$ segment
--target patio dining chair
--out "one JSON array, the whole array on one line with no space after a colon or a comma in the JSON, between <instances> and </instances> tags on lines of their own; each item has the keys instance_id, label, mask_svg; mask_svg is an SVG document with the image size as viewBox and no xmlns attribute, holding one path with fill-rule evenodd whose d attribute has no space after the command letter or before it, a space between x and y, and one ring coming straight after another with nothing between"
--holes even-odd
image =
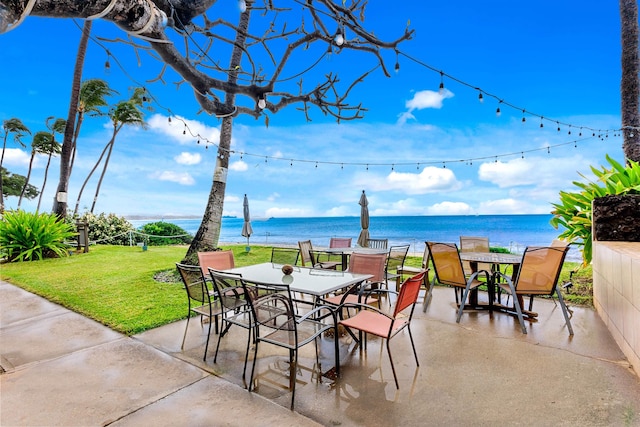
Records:
<instances>
[{"instance_id":1,"label":"patio dining chair","mask_svg":"<svg viewBox=\"0 0 640 427\"><path fill-rule=\"evenodd\" d=\"M457 245L452 243L426 242L430 254L431 260L435 273L431 286L429 288L429 295L427 299L430 299L435 281L445 285L451 286L454 290L458 307L458 311L456 322L459 323L469 294L472 290L476 291L479 286L491 283L491 276L489 271L480 269L467 278L464 272ZM486 282L477 279L482 273L485 277ZM424 304L423 311L426 311L427 305ZM458 299L458 291L461 295Z\"/></svg>"},{"instance_id":2,"label":"patio dining chair","mask_svg":"<svg viewBox=\"0 0 640 427\"><path fill-rule=\"evenodd\" d=\"M270 262L277 264L283 264L296 265L298 262L300 251L299 249L291 248L273 247Z\"/></svg>"},{"instance_id":3,"label":"patio dining chair","mask_svg":"<svg viewBox=\"0 0 640 427\"><path fill-rule=\"evenodd\" d=\"M181 346L183 351L189 323L192 313L196 313L200 315L202 325L205 318L208 318L208 329L203 360L206 360L206 357L211 330L211 320L215 320L216 332L218 331L218 318L222 313L222 309L218 301L213 300L200 266L187 265L175 263L184 284L188 299L188 305L187 320Z\"/></svg>"},{"instance_id":4,"label":"patio dining chair","mask_svg":"<svg viewBox=\"0 0 640 427\"><path fill-rule=\"evenodd\" d=\"M388 239L367 239L367 246L365 246L369 248L382 249L387 249L388 247Z\"/></svg>"},{"instance_id":5,"label":"patio dining chair","mask_svg":"<svg viewBox=\"0 0 640 427\"><path fill-rule=\"evenodd\" d=\"M248 298L255 324L256 343L249 385L249 392L254 388L253 380L255 373L259 347L262 343L274 345L288 350L289 356L289 387L292 393L290 410L294 409L295 394L298 366L298 353L300 348L313 342L315 346L316 368L321 371L317 341L323 333L330 330L333 332L336 374L339 375L339 354L337 324L334 308L320 304L299 317L296 313L289 286L285 284L273 284L253 283L243 280L246 294L256 296ZM331 318L330 323L324 320ZM321 374L316 378L322 378Z\"/></svg>"},{"instance_id":6,"label":"patio dining chair","mask_svg":"<svg viewBox=\"0 0 640 427\"><path fill-rule=\"evenodd\" d=\"M332 248L347 248L351 247L352 242L352 238L344 238L332 237L331 239L330 237L330 242L329 247Z\"/></svg>"},{"instance_id":7,"label":"patio dining chair","mask_svg":"<svg viewBox=\"0 0 640 427\"><path fill-rule=\"evenodd\" d=\"M489 238L484 237L460 236L460 252L490 252ZM472 274L472 270L469 261L463 261L463 268L466 275L468 276ZM480 263L478 266L478 270L483 270L492 271L492 267L490 264L486 264Z\"/></svg>"},{"instance_id":8,"label":"patio dining chair","mask_svg":"<svg viewBox=\"0 0 640 427\"><path fill-rule=\"evenodd\" d=\"M390 340L403 330L407 328L417 366L420 366L412 335L410 325L420 289L424 279L425 271L408 279L402 284L392 313L388 314L374 307L360 303L352 303L346 304L342 307L355 307L360 309L357 314L346 319L341 319L338 323L347 329L358 345L365 343L359 347L366 352L366 334L372 334L386 340L386 345L396 386L399 390L399 385L390 347ZM396 293L393 291L379 289L375 292ZM356 338L351 330L358 330L360 338ZM365 334L363 339L361 333Z\"/></svg>"},{"instance_id":9,"label":"patio dining chair","mask_svg":"<svg viewBox=\"0 0 640 427\"><path fill-rule=\"evenodd\" d=\"M300 260L302 266L307 266L315 268L330 269L337 269L337 265L341 265L341 261L333 261L329 260L323 261L318 260L316 256L321 253L313 250L312 244L310 240L305 241L299 241L298 244L300 251ZM330 254L326 254L327 258Z\"/></svg>"},{"instance_id":10,"label":"patio dining chair","mask_svg":"<svg viewBox=\"0 0 640 427\"><path fill-rule=\"evenodd\" d=\"M406 275L410 275L412 276L424 272L426 273L423 279L423 283L420 289L425 291L423 302L423 306L426 307L429 302L427 298L429 294L429 282L430 284L429 275L429 251L428 246L425 241L425 247L422 258L420 267L409 266L404 264L397 269L398 274L403 277ZM399 292L399 285L396 289L396 292Z\"/></svg>"},{"instance_id":11,"label":"patio dining chair","mask_svg":"<svg viewBox=\"0 0 640 427\"><path fill-rule=\"evenodd\" d=\"M254 336L253 330L255 326L252 318L248 300L241 282L242 276L241 274L225 272L209 268L208 271L212 279L217 299L222 311L222 329L219 335L214 357L214 363L216 363L221 340L228 332L233 325L238 326L244 329L248 330L248 336L242 378L245 382L248 357L251 340Z\"/></svg>"},{"instance_id":12,"label":"patio dining chair","mask_svg":"<svg viewBox=\"0 0 640 427\"><path fill-rule=\"evenodd\" d=\"M385 284L388 290L390 281L395 282L396 286L395 287L397 292L400 286L402 275L397 271L403 268L410 246L411 245L406 245L390 246L385 267Z\"/></svg>"},{"instance_id":13,"label":"patio dining chair","mask_svg":"<svg viewBox=\"0 0 640 427\"><path fill-rule=\"evenodd\" d=\"M206 279L209 278L208 268L212 268L216 270L225 270L235 268L234 256L232 250L221 250L217 251L198 252L197 254L200 266Z\"/></svg>"},{"instance_id":14,"label":"patio dining chair","mask_svg":"<svg viewBox=\"0 0 640 427\"><path fill-rule=\"evenodd\" d=\"M342 294L326 297L323 301L329 304L337 306L346 303L357 303L362 302L362 297L365 290L378 289L385 280L385 269L387 254L372 254L355 252L351 255L349 266L347 271L351 273L362 274L369 274L374 276L358 285L353 287L350 290ZM373 304L378 304L378 298L368 295L364 303Z\"/></svg>"},{"instance_id":15,"label":"patio dining chair","mask_svg":"<svg viewBox=\"0 0 640 427\"><path fill-rule=\"evenodd\" d=\"M524 322L522 303L524 295L530 297L528 311L532 311L534 297L546 295L551 296L556 295L559 303L570 335L574 335L567 307L557 283L567 253L569 249L569 245L561 246L545 247L527 247L523 253L522 262L515 280L502 273L497 273L503 281L498 285L505 291L511 294L515 310L523 333L527 334Z\"/></svg>"}]
</instances>

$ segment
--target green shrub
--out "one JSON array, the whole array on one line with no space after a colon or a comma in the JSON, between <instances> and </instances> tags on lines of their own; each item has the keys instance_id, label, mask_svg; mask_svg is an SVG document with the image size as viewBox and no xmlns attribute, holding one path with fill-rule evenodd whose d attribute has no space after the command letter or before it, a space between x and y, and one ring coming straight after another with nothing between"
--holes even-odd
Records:
<instances>
[{"instance_id":1,"label":"green shrub","mask_svg":"<svg viewBox=\"0 0 640 427\"><path fill-rule=\"evenodd\" d=\"M606 158L610 165L610 170L603 166L601 170L591 167L592 171L597 178L599 182L589 182L585 183L574 181L573 184L583 190L578 192L560 192L560 203L553 204L554 208L551 223L556 229L561 225L566 229L558 237L582 246L583 264L588 265L592 259L592 200L608 195L618 195L640 193L640 164L631 160L627 166L623 166L607 155Z\"/></svg>"},{"instance_id":2,"label":"green shrub","mask_svg":"<svg viewBox=\"0 0 640 427\"><path fill-rule=\"evenodd\" d=\"M162 221L159 221L146 224L140 228L140 233L142 234L145 241L149 245L157 246L168 245L190 244L193 238L191 234L187 233L184 229L174 224Z\"/></svg>"},{"instance_id":3,"label":"green shrub","mask_svg":"<svg viewBox=\"0 0 640 427\"><path fill-rule=\"evenodd\" d=\"M59 257L68 255L68 247L64 242L75 237L74 229L64 222L58 222L56 215L44 213L32 213L19 210L5 212L0 224L0 253L10 261L30 261L35 259L40 260L47 257Z\"/></svg>"},{"instance_id":4,"label":"green shrub","mask_svg":"<svg viewBox=\"0 0 640 427\"><path fill-rule=\"evenodd\" d=\"M67 217L67 222L73 225L74 229L77 221L88 223L88 232L89 240L93 243L99 244L120 245L130 245L131 232L136 230L132 224L123 217L119 217L112 213L106 214L101 212L98 216L86 211L83 215L75 218Z\"/></svg>"}]
</instances>

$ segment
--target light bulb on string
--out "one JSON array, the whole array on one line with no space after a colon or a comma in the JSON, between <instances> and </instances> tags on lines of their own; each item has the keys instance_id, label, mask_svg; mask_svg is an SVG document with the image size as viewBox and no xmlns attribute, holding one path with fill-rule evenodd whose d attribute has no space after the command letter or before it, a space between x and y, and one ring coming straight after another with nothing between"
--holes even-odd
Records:
<instances>
[{"instance_id":1,"label":"light bulb on string","mask_svg":"<svg viewBox=\"0 0 640 427\"><path fill-rule=\"evenodd\" d=\"M501 116L501 111L499 107L496 110L496 116L499 117Z\"/></svg>"},{"instance_id":2,"label":"light bulb on string","mask_svg":"<svg viewBox=\"0 0 640 427\"><path fill-rule=\"evenodd\" d=\"M238 6L241 13L243 13L245 12L247 8L246 1L244 0L239 0L238 2Z\"/></svg>"},{"instance_id":3,"label":"light bulb on string","mask_svg":"<svg viewBox=\"0 0 640 427\"><path fill-rule=\"evenodd\" d=\"M263 110L266 106L266 100L264 96L262 96L258 99L258 103L257 105L259 109Z\"/></svg>"},{"instance_id":4,"label":"light bulb on string","mask_svg":"<svg viewBox=\"0 0 640 427\"><path fill-rule=\"evenodd\" d=\"M558 121L557 123L557 127L558 125L557 130L559 133L561 130L559 123Z\"/></svg>"},{"instance_id":5,"label":"light bulb on string","mask_svg":"<svg viewBox=\"0 0 640 427\"><path fill-rule=\"evenodd\" d=\"M171 123L172 121L171 116L168 116L168 123Z\"/></svg>"},{"instance_id":6,"label":"light bulb on string","mask_svg":"<svg viewBox=\"0 0 640 427\"><path fill-rule=\"evenodd\" d=\"M522 111L523 115L522 119L522 123L525 123L526 122L526 118L525 115L526 111L523 109Z\"/></svg>"},{"instance_id":7,"label":"light bulb on string","mask_svg":"<svg viewBox=\"0 0 640 427\"><path fill-rule=\"evenodd\" d=\"M483 94L480 90L478 97L479 102L482 103L484 102L484 99Z\"/></svg>"},{"instance_id":8,"label":"light bulb on string","mask_svg":"<svg viewBox=\"0 0 640 427\"><path fill-rule=\"evenodd\" d=\"M544 117L541 117L540 128L543 128L544 126L543 121Z\"/></svg>"},{"instance_id":9,"label":"light bulb on string","mask_svg":"<svg viewBox=\"0 0 640 427\"><path fill-rule=\"evenodd\" d=\"M398 73L400 69L400 65L398 61L397 60L394 67L394 71L397 73Z\"/></svg>"},{"instance_id":10,"label":"light bulb on string","mask_svg":"<svg viewBox=\"0 0 640 427\"><path fill-rule=\"evenodd\" d=\"M341 30L338 30L334 38L334 41L337 46L340 47L344 44L345 40L345 38Z\"/></svg>"},{"instance_id":11,"label":"light bulb on string","mask_svg":"<svg viewBox=\"0 0 640 427\"><path fill-rule=\"evenodd\" d=\"M444 93L444 83L443 79L444 73L441 71L440 70L441 80L439 87L439 93L442 94Z\"/></svg>"}]
</instances>

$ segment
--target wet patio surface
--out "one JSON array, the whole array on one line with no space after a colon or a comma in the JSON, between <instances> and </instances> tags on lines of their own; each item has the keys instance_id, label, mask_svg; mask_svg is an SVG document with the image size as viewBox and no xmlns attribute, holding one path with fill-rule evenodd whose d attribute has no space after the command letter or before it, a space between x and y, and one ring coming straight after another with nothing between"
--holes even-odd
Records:
<instances>
[{"instance_id":1,"label":"wet patio surface","mask_svg":"<svg viewBox=\"0 0 640 427\"><path fill-rule=\"evenodd\" d=\"M0 375L0 425L275 425L375 426L418 425L535 425L626 426L640 425L640 382L603 323L592 309L573 307L572 324L576 335L569 337L560 308L551 301L535 300L538 322L527 322L528 335L522 334L516 318L506 314L467 310L457 325L453 290L438 287L425 314L418 303L411 327L420 363L417 368L406 331L392 339L391 348L400 385L397 391L384 341L370 337L366 353L354 345L348 334L340 337L341 378L318 375L312 344L302 350L296 376L295 412L290 410L288 353L261 343L256 364L255 392L246 391L242 378L247 331L236 327L223 337L216 364L212 361L218 336L212 334L207 360L202 360L207 329L195 318L190 322L184 351L180 349L186 321L180 321L131 337L122 336L97 323L8 284L0 283L0 364L6 372ZM320 371L325 372L333 367L333 348L330 336L322 338ZM252 348L247 373L248 378L253 358Z\"/></svg>"}]
</instances>

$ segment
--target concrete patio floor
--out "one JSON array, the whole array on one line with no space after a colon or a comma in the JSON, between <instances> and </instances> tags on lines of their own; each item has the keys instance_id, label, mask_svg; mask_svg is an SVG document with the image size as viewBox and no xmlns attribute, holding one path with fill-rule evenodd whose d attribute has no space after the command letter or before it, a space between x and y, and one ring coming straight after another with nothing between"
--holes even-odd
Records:
<instances>
[{"instance_id":1,"label":"concrete patio floor","mask_svg":"<svg viewBox=\"0 0 640 427\"><path fill-rule=\"evenodd\" d=\"M286 353L267 345L260 345L257 363L257 389L250 394L243 386L242 371L248 331L235 327L222 339L217 364L212 362L218 336L212 334L207 360L202 360L207 329L195 318L190 322L184 352L180 348L186 321L177 322L128 338L95 322L9 284L0 281L0 365L4 371L0 376L0 426L66 425L277 426L323 425L327 426L508 425L547 426L565 425L596 426L640 426L640 382L602 322L592 309L575 307L572 320L575 336L568 336L561 311L552 301L537 300L534 309L540 313L538 322L527 322L528 335L522 334L516 319L506 314L477 311L466 311L458 325L455 321L453 290L437 287L426 314L419 303L411 326L421 366L416 367L408 335L404 332L392 340L391 347L401 388L396 390L386 349L379 339L369 338L367 353L354 348L348 335L340 338L342 376L336 380L312 374L314 361L313 344L301 351L294 411L290 411ZM324 372L332 365L333 352L329 337L322 340L321 363Z\"/></svg>"}]
</instances>

